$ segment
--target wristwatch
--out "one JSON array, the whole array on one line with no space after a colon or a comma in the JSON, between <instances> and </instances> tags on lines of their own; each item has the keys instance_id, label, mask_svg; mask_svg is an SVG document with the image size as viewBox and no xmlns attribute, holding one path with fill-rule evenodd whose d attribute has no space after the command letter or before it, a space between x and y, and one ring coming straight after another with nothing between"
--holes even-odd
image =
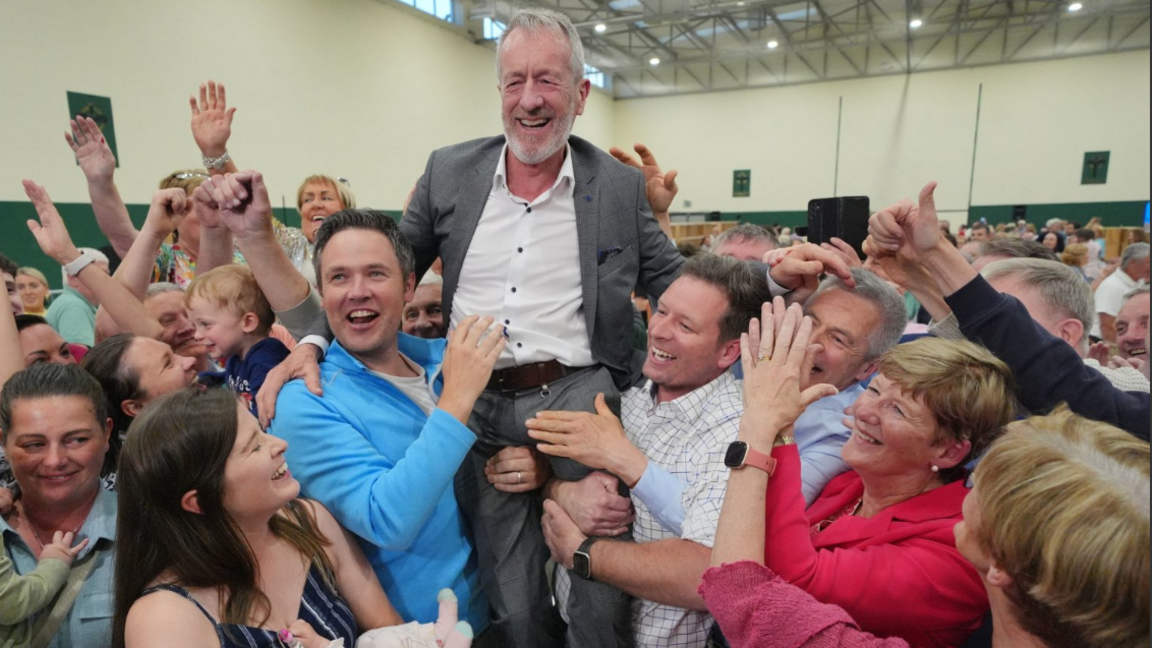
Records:
<instances>
[{"instance_id":1,"label":"wristwatch","mask_svg":"<svg viewBox=\"0 0 1152 648\"><path fill-rule=\"evenodd\" d=\"M595 537L587 537L573 555L573 567L570 571L581 578L587 580L592 580L592 569L590 552L592 545L600 539Z\"/></svg>"},{"instance_id":2,"label":"wristwatch","mask_svg":"<svg viewBox=\"0 0 1152 648\"><path fill-rule=\"evenodd\" d=\"M64 265L63 268L68 275L74 277L78 276L81 271L89 265L97 261L97 257L89 250L83 250L78 258L69 263Z\"/></svg>"},{"instance_id":3,"label":"wristwatch","mask_svg":"<svg viewBox=\"0 0 1152 648\"><path fill-rule=\"evenodd\" d=\"M730 469L735 470L741 469L747 466L752 466L764 471L771 477L776 469L777 460L751 448L746 442L735 441L730 444L723 463Z\"/></svg>"}]
</instances>

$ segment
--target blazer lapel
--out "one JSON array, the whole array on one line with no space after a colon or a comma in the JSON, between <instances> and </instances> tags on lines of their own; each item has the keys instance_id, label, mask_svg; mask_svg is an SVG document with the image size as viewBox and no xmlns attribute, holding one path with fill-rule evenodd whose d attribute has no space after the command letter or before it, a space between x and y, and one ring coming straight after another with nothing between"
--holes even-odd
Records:
<instances>
[{"instance_id":1,"label":"blazer lapel","mask_svg":"<svg viewBox=\"0 0 1152 648\"><path fill-rule=\"evenodd\" d=\"M582 285L583 308L589 339L594 339L598 288L598 268L599 210L600 201L599 188L596 177L599 170L597 161L593 155L583 155L578 152L578 146L573 146L573 171L575 178L573 198L575 207Z\"/></svg>"},{"instance_id":2,"label":"blazer lapel","mask_svg":"<svg viewBox=\"0 0 1152 648\"><path fill-rule=\"evenodd\" d=\"M503 146L496 146L493 151L486 153L472 169L472 173L465 173L459 180L456 193L456 202L449 234L441 250L441 255L444 265L444 289L443 300L445 311L450 316L454 294L458 284L463 263L492 188L493 177Z\"/></svg>"}]
</instances>

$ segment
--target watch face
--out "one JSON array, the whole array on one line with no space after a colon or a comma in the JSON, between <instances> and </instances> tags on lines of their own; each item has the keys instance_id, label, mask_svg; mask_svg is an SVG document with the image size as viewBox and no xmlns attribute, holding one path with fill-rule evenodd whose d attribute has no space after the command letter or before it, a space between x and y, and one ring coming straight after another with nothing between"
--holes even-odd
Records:
<instances>
[{"instance_id":1,"label":"watch face","mask_svg":"<svg viewBox=\"0 0 1152 648\"><path fill-rule=\"evenodd\" d=\"M737 441L730 444L725 457L724 464L729 468L738 468L743 466L748 450L748 443Z\"/></svg>"},{"instance_id":2,"label":"watch face","mask_svg":"<svg viewBox=\"0 0 1152 648\"><path fill-rule=\"evenodd\" d=\"M576 552L573 557L573 573L582 578L587 579L591 578L591 572L590 559L588 555L580 552Z\"/></svg>"}]
</instances>

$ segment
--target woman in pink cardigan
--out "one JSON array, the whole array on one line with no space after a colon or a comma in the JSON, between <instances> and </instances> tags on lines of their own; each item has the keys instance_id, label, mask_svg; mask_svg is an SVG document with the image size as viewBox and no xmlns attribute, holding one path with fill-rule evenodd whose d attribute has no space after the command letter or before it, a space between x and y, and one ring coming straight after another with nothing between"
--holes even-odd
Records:
<instances>
[{"instance_id":1,"label":"woman in pink cardigan","mask_svg":"<svg viewBox=\"0 0 1152 648\"><path fill-rule=\"evenodd\" d=\"M1149 598L1148 445L1116 429L1064 413L1015 423L984 459L977 474L978 487L963 504L968 522L959 524L954 531L959 550L991 600L998 648L1033 646L1092 648L1147 645ZM700 591L733 647L844 647L892 648L925 644L900 638L883 639L864 632L843 608L822 603L765 567L761 559L778 539L772 534L765 553L766 498L769 471L752 468L732 471L713 553L714 568L706 574ZM753 450L771 448L808 403L828 393L829 386L815 386L803 393L798 388L811 326L794 308L785 317L779 308L765 307L763 341L754 321L744 354L746 409L739 438ZM923 609L947 606L940 597L927 596L917 603L888 590L892 574L877 570L867 575L876 582L869 605L887 606L914 626ZM818 558L840 566L866 566L864 559L850 553L883 553L883 547L862 550L838 549ZM899 439L889 430L872 428L858 411L865 436L875 434L894 446ZM949 579L949 575L930 570L922 575L929 580ZM778 464L772 482L779 478L787 456L774 456ZM746 453L746 466L758 466L755 453Z\"/></svg>"}]
</instances>

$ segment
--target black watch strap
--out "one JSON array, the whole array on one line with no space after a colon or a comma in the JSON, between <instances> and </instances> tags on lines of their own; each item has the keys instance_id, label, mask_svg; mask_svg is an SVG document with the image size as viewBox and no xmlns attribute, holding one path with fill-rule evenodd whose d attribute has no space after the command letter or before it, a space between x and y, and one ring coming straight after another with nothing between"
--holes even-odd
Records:
<instances>
[{"instance_id":1,"label":"black watch strap","mask_svg":"<svg viewBox=\"0 0 1152 648\"><path fill-rule=\"evenodd\" d=\"M583 579L588 580L592 580L592 569L590 551L592 545L601 538L594 537L587 537L582 543L575 553L573 559L573 567L571 572Z\"/></svg>"}]
</instances>

